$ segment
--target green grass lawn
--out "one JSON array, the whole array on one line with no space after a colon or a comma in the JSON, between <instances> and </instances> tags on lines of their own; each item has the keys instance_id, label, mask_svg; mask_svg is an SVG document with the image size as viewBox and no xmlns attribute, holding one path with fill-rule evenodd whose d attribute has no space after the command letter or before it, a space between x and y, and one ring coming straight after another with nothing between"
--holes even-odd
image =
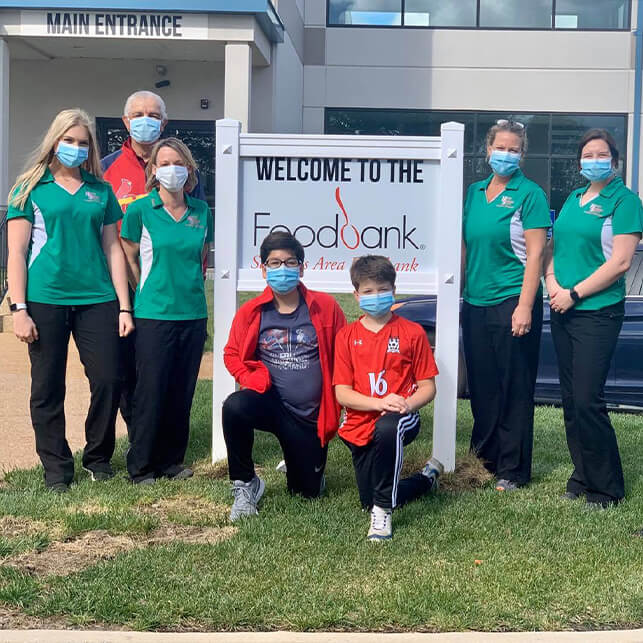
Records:
<instances>
[{"instance_id":1,"label":"green grass lawn","mask_svg":"<svg viewBox=\"0 0 643 643\"><path fill-rule=\"evenodd\" d=\"M545 630L643 627L643 539L634 534L643 527L643 417L613 414L625 468L627 501L608 511L588 511L583 502L559 499L571 470L560 409L540 407L536 412L533 484L507 496L495 492L491 484L461 492L443 491L394 512L394 541L377 545L365 541L369 515L360 511L349 451L338 439L330 443L326 497L312 502L288 496L283 475L274 470L282 455L273 436L258 433L254 451L257 468L268 484L259 516L230 529L225 521L231 497L224 466L209 467L212 382L199 382L193 409L188 463L193 463L198 474L187 482L161 482L151 488L132 487L125 479L125 441L119 441L114 463L119 475L108 483L91 483L77 462L77 482L65 497L45 492L41 468L11 472L0 485L0 610L68 626L172 630L431 630ZM406 462L418 468L431 453L431 407L422 411L423 429L417 440L405 450ZM472 422L468 401L458 402L458 456L466 455ZM339 298L351 320L358 314L349 294ZM197 544L186 542L188 532Z\"/></svg>"},{"instance_id":2,"label":"green grass lawn","mask_svg":"<svg viewBox=\"0 0 643 643\"><path fill-rule=\"evenodd\" d=\"M106 484L91 483L82 472L68 496L60 497L45 492L40 469L10 473L0 493L0 528L9 515L38 521L29 534L0 537L0 556L10 556L0 568L0 602L32 615L62 619L70 626L110 625L136 629L381 630L514 630L607 628L643 626L643 540L633 533L643 527L643 465L641 461L643 426L640 416L613 415L623 454L628 498L620 507L601 512L588 511L582 503L558 499L570 470L559 409L537 408L533 484L511 495L500 495L490 486L462 493L441 492L395 512L393 542L375 546L365 540L368 516L360 511L348 449L336 439L331 445L327 472L328 492L322 500L307 501L287 495L283 475L273 470L282 456L274 437L258 434L254 455L268 486L259 516L240 525L233 537L215 544L185 544L178 541L131 550L69 575L44 575L10 567L6 561L32 548L46 553L52 540L72 540L94 529L141 539L159 527L162 501L177 501L171 522L222 526L231 495L222 471L202 465L209 453L210 382L200 382L194 407L188 462L198 462L200 474L186 482L163 482L143 491L124 481L124 441L119 443L115 461L119 476ZM430 452L430 409L423 412L424 430L407 450L407 459L419 465ZM472 421L467 402L458 403L458 453L465 454ZM213 510L192 515L187 509L197 501Z\"/></svg>"}]
</instances>

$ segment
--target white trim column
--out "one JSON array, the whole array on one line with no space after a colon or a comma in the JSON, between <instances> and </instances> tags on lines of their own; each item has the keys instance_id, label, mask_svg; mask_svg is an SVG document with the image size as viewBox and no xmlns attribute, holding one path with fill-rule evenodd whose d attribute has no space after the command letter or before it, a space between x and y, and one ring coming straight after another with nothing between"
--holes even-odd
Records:
<instances>
[{"instance_id":1,"label":"white trim column","mask_svg":"<svg viewBox=\"0 0 643 643\"><path fill-rule=\"evenodd\" d=\"M242 132L248 132L250 127L251 90L252 70L252 49L249 43L241 42L228 42L225 46L225 83L224 106L224 115L226 119L240 120Z\"/></svg>"},{"instance_id":2,"label":"white trim column","mask_svg":"<svg viewBox=\"0 0 643 643\"><path fill-rule=\"evenodd\" d=\"M10 52L6 40L0 40L0 206L6 205L9 187L9 116L10 98L9 94L10 90Z\"/></svg>"}]
</instances>

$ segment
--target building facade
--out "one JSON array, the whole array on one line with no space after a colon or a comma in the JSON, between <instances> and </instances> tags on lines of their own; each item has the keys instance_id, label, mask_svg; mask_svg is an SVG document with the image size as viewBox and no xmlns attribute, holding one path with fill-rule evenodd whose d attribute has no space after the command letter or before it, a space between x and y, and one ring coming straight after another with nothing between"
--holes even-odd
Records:
<instances>
[{"instance_id":1,"label":"building facade","mask_svg":"<svg viewBox=\"0 0 643 643\"><path fill-rule=\"evenodd\" d=\"M105 153L119 144L124 132L119 122L125 97L137 89L151 89L165 97L173 130L195 146L208 178L208 197L213 198L213 121L224 116L240 119L248 131L261 132L437 135L441 121L456 120L465 123L465 182L487 175L484 134L496 119L510 117L526 124L530 142L524 171L547 191L553 209L558 211L569 191L581 182L575 162L576 141L585 128L605 127L613 133L622 152L621 169L628 184L639 189L642 37L638 29L638 0L367 0L274 0L87 0L82 11L76 2L58 0L0 1L0 186L2 198L54 114L63 107L82 106L95 116Z\"/></svg>"}]
</instances>

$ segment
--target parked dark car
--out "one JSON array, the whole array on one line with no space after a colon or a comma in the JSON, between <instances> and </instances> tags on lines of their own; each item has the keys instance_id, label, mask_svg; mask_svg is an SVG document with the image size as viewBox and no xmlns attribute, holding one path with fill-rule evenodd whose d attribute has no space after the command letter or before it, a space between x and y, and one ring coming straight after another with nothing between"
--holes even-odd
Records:
<instances>
[{"instance_id":1,"label":"parked dark car","mask_svg":"<svg viewBox=\"0 0 643 643\"><path fill-rule=\"evenodd\" d=\"M627 296L625 302L625 318L608 376L605 391L606 400L611 407L643 409L643 249L640 249L635 255L626 280ZM558 404L561 402L557 360L550 329L550 309L548 299L543 298L544 317L539 366L535 396L538 402ZM410 298L396 303L395 312L403 317L421 324L427 333L432 346L435 345L436 296ZM468 392L461 340L458 373L458 397L468 397Z\"/></svg>"}]
</instances>

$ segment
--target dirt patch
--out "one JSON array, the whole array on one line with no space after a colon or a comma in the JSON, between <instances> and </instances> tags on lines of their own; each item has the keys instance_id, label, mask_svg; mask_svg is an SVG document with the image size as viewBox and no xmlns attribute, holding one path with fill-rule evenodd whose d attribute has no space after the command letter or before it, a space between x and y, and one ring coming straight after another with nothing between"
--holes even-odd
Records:
<instances>
[{"instance_id":1,"label":"dirt patch","mask_svg":"<svg viewBox=\"0 0 643 643\"><path fill-rule=\"evenodd\" d=\"M217 504L205 498L194 496L176 496L171 498L166 498L150 503L143 503L139 505L139 511L149 515L158 516L162 525L168 522L183 524L204 526L220 525L226 522L229 509L226 505Z\"/></svg>"},{"instance_id":2,"label":"dirt patch","mask_svg":"<svg viewBox=\"0 0 643 643\"><path fill-rule=\"evenodd\" d=\"M43 576L57 575L62 576L70 575L95 564L100 561L111 559L123 552L134 548L138 545L131 537L120 535L114 536L103 530L94 530L80 535L78 538L63 542L52 542L49 547L40 552L33 550L10 557L3 563L12 566L32 575Z\"/></svg>"},{"instance_id":3,"label":"dirt patch","mask_svg":"<svg viewBox=\"0 0 643 643\"><path fill-rule=\"evenodd\" d=\"M238 531L237 527L229 526L217 528L213 527L200 527L194 526L166 524L158 528L150 535L146 541L146 545L172 544L178 541L189 544L214 544L232 538Z\"/></svg>"},{"instance_id":4,"label":"dirt patch","mask_svg":"<svg viewBox=\"0 0 643 643\"><path fill-rule=\"evenodd\" d=\"M39 629L58 630L69 629L69 624L64 618L49 618L43 619L26 614L16 608L5 605L0 605L0 631L11 629L22 630Z\"/></svg>"},{"instance_id":5,"label":"dirt patch","mask_svg":"<svg viewBox=\"0 0 643 643\"><path fill-rule=\"evenodd\" d=\"M444 491L461 493L483 487L493 479L493 475L488 472L480 460L472 454L468 454L464 456L456 459L456 464L455 471L443 474L440 478L440 489ZM416 457L414 458L405 458L402 470L402 476L405 477L421 470L427 460Z\"/></svg>"},{"instance_id":6,"label":"dirt patch","mask_svg":"<svg viewBox=\"0 0 643 643\"><path fill-rule=\"evenodd\" d=\"M440 481L440 488L446 491L459 493L469 491L483 487L495 478L494 476L486 470L481 460L472 454L467 454L466 456L456 459L456 464L455 471L443 475Z\"/></svg>"},{"instance_id":7,"label":"dirt patch","mask_svg":"<svg viewBox=\"0 0 643 643\"><path fill-rule=\"evenodd\" d=\"M57 521L51 521L47 523L20 516L12 516L8 515L0 518L0 537L11 539L30 537L40 534L46 534L50 539L55 540L62 538L63 532L63 526Z\"/></svg>"},{"instance_id":8,"label":"dirt patch","mask_svg":"<svg viewBox=\"0 0 643 643\"><path fill-rule=\"evenodd\" d=\"M228 480L228 467L227 460L220 460L213 464L208 458L196 461L191 466L196 476L214 480ZM265 467L255 465L255 473L260 476L265 471Z\"/></svg>"}]
</instances>

